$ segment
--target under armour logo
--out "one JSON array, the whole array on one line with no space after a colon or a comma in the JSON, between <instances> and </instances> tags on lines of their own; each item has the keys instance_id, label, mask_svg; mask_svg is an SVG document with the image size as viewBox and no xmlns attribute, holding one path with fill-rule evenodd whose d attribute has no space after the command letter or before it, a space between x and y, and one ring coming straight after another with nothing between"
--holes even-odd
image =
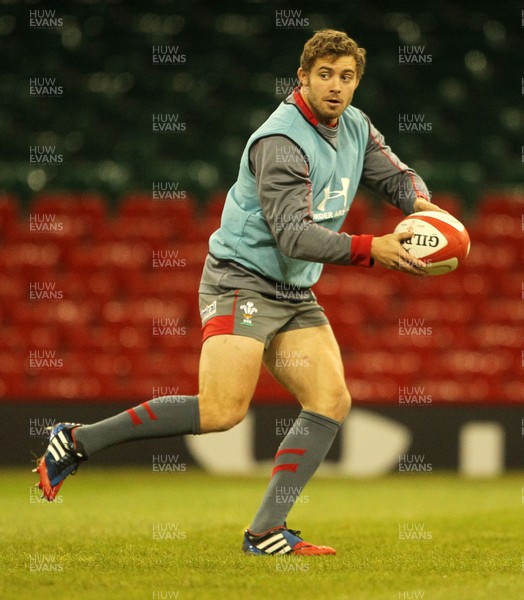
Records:
<instances>
[{"instance_id":1,"label":"under armour logo","mask_svg":"<svg viewBox=\"0 0 524 600\"><path fill-rule=\"evenodd\" d=\"M341 196L344 198L344 208L347 203L347 195L349 187L350 178L342 177L341 179L342 185L342 189L340 190L331 191L329 186L324 189L324 198L317 207L317 210L322 211L326 210L326 205L327 201Z\"/></svg>"}]
</instances>

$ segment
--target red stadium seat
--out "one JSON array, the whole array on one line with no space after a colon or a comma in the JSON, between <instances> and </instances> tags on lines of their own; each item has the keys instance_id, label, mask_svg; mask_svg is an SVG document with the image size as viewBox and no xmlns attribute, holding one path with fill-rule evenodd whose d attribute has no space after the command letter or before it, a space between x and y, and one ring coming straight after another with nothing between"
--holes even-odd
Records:
<instances>
[{"instance_id":1,"label":"red stadium seat","mask_svg":"<svg viewBox=\"0 0 524 600\"><path fill-rule=\"evenodd\" d=\"M159 270L143 276L146 283L161 297L172 297L176 298L181 296L185 298L189 298L196 303L198 299L198 286L200 279L200 273L193 270L188 270L182 269L181 270L165 271Z\"/></svg>"},{"instance_id":2,"label":"red stadium seat","mask_svg":"<svg viewBox=\"0 0 524 600\"><path fill-rule=\"evenodd\" d=\"M516 377L511 375L499 380L500 392L495 399L496 401L502 399L508 402L522 403L523 394L522 389L523 391L522 377Z\"/></svg>"},{"instance_id":3,"label":"red stadium seat","mask_svg":"<svg viewBox=\"0 0 524 600\"><path fill-rule=\"evenodd\" d=\"M61 214L76 214L91 215L93 218L102 220L106 218L106 203L103 197L95 193L82 193L63 191L52 191L50 192L41 192L34 197L31 207L31 212L35 212L44 213L45 212Z\"/></svg>"},{"instance_id":4,"label":"red stadium seat","mask_svg":"<svg viewBox=\"0 0 524 600\"><path fill-rule=\"evenodd\" d=\"M26 302L17 304L11 308L11 314L13 322L23 326L50 325L64 324L71 327L86 324L94 321L96 317L96 305L91 301L74 302L70 300L65 299L58 302Z\"/></svg>"},{"instance_id":5,"label":"red stadium seat","mask_svg":"<svg viewBox=\"0 0 524 600\"><path fill-rule=\"evenodd\" d=\"M35 388L35 394L42 399L53 401L68 401L82 399L95 400L102 396L105 396L104 391L98 380L91 376L61 373L38 378Z\"/></svg>"},{"instance_id":6,"label":"red stadium seat","mask_svg":"<svg viewBox=\"0 0 524 600\"><path fill-rule=\"evenodd\" d=\"M43 192L36 196L30 208L27 226L28 231L36 235L56 239L58 243L69 240L76 240L85 237L92 237L105 225L107 218L105 200L98 194L62 192Z\"/></svg>"},{"instance_id":7,"label":"red stadium seat","mask_svg":"<svg viewBox=\"0 0 524 600\"><path fill-rule=\"evenodd\" d=\"M85 275L84 276L87 290L92 298L101 301L112 299L117 297L117 295L120 291L117 280L110 272L102 271L99 271Z\"/></svg>"},{"instance_id":8,"label":"red stadium seat","mask_svg":"<svg viewBox=\"0 0 524 600\"><path fill-rule=\"evenodd\" d=\"M207 249L210 236L214 232L220 227L220 216L208 215L204 214L195 220L190 228L188 228L183 239L189 242L202 243Z\"/></svg>"},{"instance_id":9,"label":"red stadium seat","mask_svg":"<svg viewBox=\"0 0 524 600\"><path fill-rule=\"evenodd\" d=\"M80 327L71 328L67 327L61 329L65 345L72 350L81 350L88 353L93 356L103 353L113 353L118 351L125 343L121 337L121 331L126 328L118 324L114 325L106 323L101 324L97 323L90 323ZM124 340L126 339L124 334Z\"/></svg>"},{"instance_id":10,"label":"red stadium seat","mask_svg":"<svg viewBox=\"0 0 524 600\"><path fill-rule=\"evenodd\" d=\"M483 302L479 302L476 308L476 319L488 323L508 324L512 326L521 325L524 321L524 303L519 296L512 298L505 297L501 298L487 298Z\"/></svg>"},{"instance_id":11,"label":"red stadium seat","mask_svg":"<svg viewBox=\"0 0 524 600\"><path fill-rule=\"evenodd\" d=\"M351 234L366 234L374 233L374 224L373 215L375 211L375 203L370 197L358 193L354 199L347 217L342 227L341 231Z\"/></svg>"},{"instance_id":12,"label":"red stadium seat","mask_svg":"<svg viewBox=\"0 0 524 600\"><path fill-rule=\"evenodd\" d=\"M483 323L478 325L471 330L471 336L479 350L495 348L510 348L517 352L523 347L524 333L524 322L510 323L503 324L494 322L496 323Z\"/></svg>"},{"instance_id":13,"label":"red stadium seat","mask_svg":"<svg viewBox=\"0 0 524 600\"><path fill-rule=\"evenodd\" d=\"M53 268L57 269L62 263L63 253L56 243L44 242L37 243L36 239L34 243L13 243L5 247L0 254L0 269L3 271L9 271L15 273L37 271L46 268Z\"/></svg>"},{"instance_id":14,"label":"red stadium seat","mask_svg":"<svg viewBox=\"0 0 524 600\"><path fill-rule=\"evenodd\" d=\"M482 195L479 204L479 213L481 216L506 215L510 215L521 220L524 213L524 195L522 192L490 191Z\"/></svg>"},{"instance_id":15,"label":"red stadium seat","mask_svg":"<svg viewBox=\"0 0 524 600\"><path fill-rule=\"evenodd\" d=\"M101 316L104 322L132 325L141 325L145 327L151 327L152 335L176 335L176 331L183 330L186 326L185 319L188 308L187 303L179 299L171 299L163 301L156 298L136 299L138 300L111 300L103 305ZM154 328L158 333L154 333Z\"/></svg>"},{"instance_id":16,"label":"red stadium seat","mask_svg":"<svg viewBox=\"0 0 524 600\"><path fill-rule=\"evenodd\" d=\"M314 289L316 295L320 303L325 302L329 302L331 298L337 300L339 297L341 286L341 280L342 278L335 273L326 268L324 271L322 276Z\"/></svg>"},{"instance_id":17,"label":"red stadium seat","mask_svg":"<svg viewBox=\"0 0 524 600\"><path fill-rule=\"evenodd\" d=\"M438 191L438 192L433 193L431 201L442 209L447 211L461 221L463 221L464 216L463 209L463 202L456 194L447 192Z\"/></svg>"},{"instance_id":18,"label":"red stadium seat","mask_svg":"<svg viewBox=\"0 0 524 600\"><path fill-rule=\"evenodd\" d=\"M469 350L452 350L440 356L439 364L442 369L442 375L447 372L452 373L455 377L483 375L503 375L511 372L514 366L515 353L510 350L498 350L473 351Z\"/></svg>"},{"instance_id":19,"label":"red stadium seat","mask_svg":"<svg viewBox=\"0 0 524 600\"><path fill-rule=\"evenodd\" d=\"M27 297L28 293L28 285L20 276L19 278L13 277L13 274L9 275L0 273L0 304L7 304L13 301L18 301L20 298Z\"/></svg>"},{"instance_id":20,"label":"red stadium seat","mask_svg":"<svg viewBox=\"0 0 524 600\"><path fill-rule=\"evenodd\" d=\"M403 213L397 208L386 202L382 202L378 214L378 218L373 227L372 231L368 232L378 236L385 235L393 232L397 225L404 217Z\"/></svg>"},{"instance_id":21,"label":"red stadium seat","mask_svg":"<svg viewBox=\"0 0 524 600\"><path fill-rule=\"evenodd\" d=\"M168 220L177 220L189 225L195 216L196 208L196 202L190 195L186 193L184 199L176 200L154 200L152 193L148 194L139 192L126 195L121 199L119 207L119 213L121 216L140 217L144 217L148 216L153 217L157 215Z\"/></svg>"},{"instance_id":22,"label":"red stadium seat","mask_svg":"<svg viewBox=\"0 0 524 600\"><path fill-rule=\"evenodd\" d=\"M468 229L472 243L473 248L476 241L481 241L493 245L495 241L497 246L507 246L511 247L521 239L523 229L522 214L495 213L490 215L479 215L476 220L472 222Z\"/></svg>"},{"instance_id":23,"label":"red stadium seat","mask_svg":"<svg viewBox=\"0 0 524 600\"><path fill-rule=\"evenodd\" d=\"M398 290L398 280L387 276L387 273L381 272L379 275L368 270L362 270L350 267L340 278L341 284L340 290L343 295L356 296L360 296L367 299L374 298L386 299L395 294Z\"/></svg>"},{"instance_id":24,"label":"red stadium seat","mask_svg":"<svg viewBox=\"0 0 524 600\"><path fill-rule=\"evenodd\" d=\"M64 259L65 264L70 270L83 273L96 271L119 270L139 270L149 268L152 263L152 249L147 243L123 241L121 242L109 242L105 243L80 245L74 248Z\"/></svg>"},{"instance_id":25,"label":"red stadium seat","mask_svg":"<svg viewBox=\"0 0 524 600\"><path fill-rule=\"evenodd\" d=\"M18 212L18 205L16 197L2 193L0 195L0 236L5 237L9 237L12 231L17 229L18 221L19 217Z\"/></svg>"},{"instance_id":26,"label":"red stadium seat","mask_svg":"<svg viewBox=\"0 0 524 600\"><path fill-rule=\"evenodd\" d=\"M165 352L173 362L173 364L177 364L178 356L187 352L199 353L202 342L202 334L201 327L193 325L190 322L184 326L184 335L170 335L154 336L152 342L152 347L156 350Z\"/></svg>"},{"instance_id":27,"label":"red stadium seat","mask_svg":"<svg viewBox=\"0 0 524 600\"><path fill-rule=\"evenodd\" d=\"M349 376L347 380L347 385L353 399L358 402L379 403L398 403L399 391L399 386L397 381L393 378L384 376L379 379L363 376L364 377L353 376L349 368Z\"/></svg>"},{"instance_id":28,"label":"red stadium seat","mask_svg":"<svg viewBox=\"0 0 524 600\"><path fill-rule=\"evenodd\" d=\"M136 240L160 244L165 243L174 238L179 237L182 227L181 223L176 227L169 221L164 219L159 215L140 215L139 216L123 215L114 220L111 232L112 240L125 243Z\"/></svg>"},{"instance_id":29,"label":"red stadium seat","mask_svg":"<svg viewBox=\"0 0 524 600\"><path fill-rule=\"evenodd\" d=\"M30 215L56 215L53 222L63 225L60 231L32 231L29 220L19 221L17 200L0 194L0 235L4 233L4 248L0 255L0 315L4 326L0 344L0 397L19 399L110 401L114 400L145 401L161 388L166 393L196 393L201 336L197 291L209 235L218 225L225 194L213 196L205 212L197 216L193 200L154 201L148 194L133 194L122 201L115 221L108 218L105 201L95 194L47 193L36 196ZM504 195L484 199L475 221L466 224L473 240L471 254L455 273L441 277L415 278L377 266L372 270L327 266L315 292L332 324L342 350L350 389L356 401L399 404L399 388L422 385L433 402L493 403L522 401L521 369L524 332L524 247L522 243L522 198ZM383 203L377 208L373 200L357 197L345 228L351 233L388 232L402 217L401 212ZM292 398L263 370L254 401L289 402ZM61 301L29 298L30 285L47 283L64 294ZM50 351L55 361L64 361L58 368L31 365L31 352ZM460 203L451 195L434 194L434 201L460 218ZM401 327L420 329L412 332L401 331ZM153 319L159 319L155 333Z\"/></svg>"},{"instance_id":30,"label":"red stadium seat","mask_svg":"<svg viewBox=\"0 0 524 600\"><path fill-rule=\"evenodd\" d=\"M220 219L223 209L227 195L227 191L218 191L210 196L206 204L205 208L205 212L209 215L218 219Z\"/></svg>"}]
</instances>

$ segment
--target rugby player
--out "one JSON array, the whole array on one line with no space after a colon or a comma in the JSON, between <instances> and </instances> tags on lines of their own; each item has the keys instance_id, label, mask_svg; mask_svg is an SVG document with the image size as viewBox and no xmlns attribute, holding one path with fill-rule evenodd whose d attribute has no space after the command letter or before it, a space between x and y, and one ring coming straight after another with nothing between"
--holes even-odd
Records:
<instances>
[{"instance_id":1,"label":"rugby player","mask_svg":"<svg viewBox=\"0 0 524 600\"><path fill-rule=\"evenodd\" d=\"M299 85L249 138L241 158L238 179L228 192L219 229L211 235L199 291L203 333L198 394L191 396L169 396L152 399L115 416L93 424L60 423L51 430L50 442L37 468L44 497L53 501L65 478L76 470L80 463L105 448L133 440L224 431L243 421L253 396L262 363L283 386L295 396L302 409L276 452L271 478L257 513L244 533L243 552L256 555L288 554L307 555L336 554L333 548L305 542L297 531L287 527L287 517L299 494L321 464L351 407L341 354L331 327L311 288L319 279L324 263L369 268L375 263L415 275L425 275L424 264L407 253L400 242L412 236L411 232L379 236L338 234L360 184L377 192L407 215L420 210L441 210L431 203L428 189L420 177L393 153L366 114L351 104L365 70L365 50L342 31L324 30L315 33L304 46L298 71ZM301 366L283 365L277 356L301 356ZM287 502L280 502L278 489L290 491Z\"/></svg>"}]
</instances>

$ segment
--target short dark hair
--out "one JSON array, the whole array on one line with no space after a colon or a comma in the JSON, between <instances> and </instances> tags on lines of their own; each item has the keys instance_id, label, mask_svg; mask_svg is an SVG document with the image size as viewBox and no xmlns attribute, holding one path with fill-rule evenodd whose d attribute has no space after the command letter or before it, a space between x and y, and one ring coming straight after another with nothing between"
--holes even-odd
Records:
<instances>
[{"instance_id":1,"label":"short dark hair","mask_svg":"<svg viewBox=\"0 0 524 600\"><path fill-rule=\"evenodd\" d=\"M300 59L300 66L305 72L309 72L318 58L329 56L353 56L355 60L357 69L357 76L360 80L364 72L366 59L366 50L358 46L357 42L348 36L345 32L329 29L324 29L316 32L305 44Z\"/></svg>"}]
</instances>

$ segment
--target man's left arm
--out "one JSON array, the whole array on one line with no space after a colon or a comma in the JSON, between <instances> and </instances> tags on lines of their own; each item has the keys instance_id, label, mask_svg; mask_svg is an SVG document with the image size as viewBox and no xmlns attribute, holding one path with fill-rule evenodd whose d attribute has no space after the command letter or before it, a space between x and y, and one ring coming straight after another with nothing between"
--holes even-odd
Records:
<instances>
[{"instance_id":1,"label":"man's left arm","mask_svg":"<svg viewBox=\"0 0 524 600\"><path fill-rule=\"evenodd\" d=\"M405 215L425 210L433 210L445 212L431 202L431 195L426 185L420 176L412 169L402 162L385 142L384 136L374 127L368 117L364 115L369 125L369 139L366 147L362 174L360 184L384 196L393 205L402 210Z\"/></svg>"}]
</instances>

